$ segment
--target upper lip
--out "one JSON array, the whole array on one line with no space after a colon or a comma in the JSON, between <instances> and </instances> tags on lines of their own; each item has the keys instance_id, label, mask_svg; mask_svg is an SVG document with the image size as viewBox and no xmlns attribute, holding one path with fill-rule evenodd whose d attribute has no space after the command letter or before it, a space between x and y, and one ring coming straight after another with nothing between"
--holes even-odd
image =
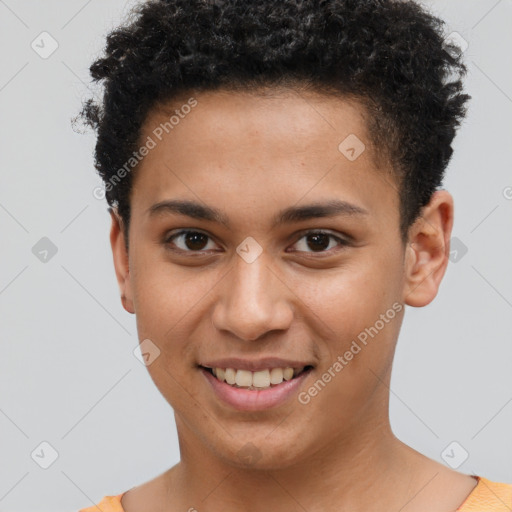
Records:
<instances>
[{"instance_id":1,"label":"upper lip","mask_svg":"<svg viewBox=\"0 0 512 512\"><path fill-rule=\"evenodd\" d=\"M245 370L254 372L274 368L285 368L289 367L294 368L302 368L308 366L313 366L309 362L290 360L274 357L267 357L256 360L250 360L238 358L227 358L202 362L200 366L211 368L229 368Z\"/></svg>"}]
</instances>

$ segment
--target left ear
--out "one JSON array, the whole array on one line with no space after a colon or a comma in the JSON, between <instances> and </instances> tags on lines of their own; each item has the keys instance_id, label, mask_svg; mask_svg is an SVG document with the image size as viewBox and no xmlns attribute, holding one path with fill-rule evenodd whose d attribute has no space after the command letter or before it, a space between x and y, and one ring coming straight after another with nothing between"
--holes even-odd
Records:
<instances>
[{"instance_id":1,"label":"left ear","mask_svg":"<svg viewBox=\"0 0 512 512\"><path fill-rule=\"evenodd\" d=\"M403 302L414 307L422 307L428 305L436 296L442 279L445 273L449 259L450 240L453 224L453 217L454 211L453 198L447 190L439 190L433 194L430 201L422 210L422 214L409 229L409 234L405 257Z\"/></svg>"}]
</instances>

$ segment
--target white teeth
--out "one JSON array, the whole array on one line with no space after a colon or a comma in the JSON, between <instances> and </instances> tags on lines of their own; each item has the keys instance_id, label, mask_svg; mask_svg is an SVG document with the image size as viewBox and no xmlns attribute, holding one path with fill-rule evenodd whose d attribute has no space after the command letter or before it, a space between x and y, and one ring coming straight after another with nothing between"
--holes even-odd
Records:
<instances>
[{"instance_id":1,"label":"white teeth","mask_svg":"<svg viewBox=\"0 0 512 512\"><path fill-rule=\"evenodd\" d=\"M252 385L252 374L250 371L244 370L238 370L236 373L235 380L236 384L241 387L247 387Z\"/></svg>"},{"instance_id":2,"label":"white teeth","mask_svg":"<svg viewBox=\"0 0 512 512\"><path fill-rule=\"evenodd\" d=\"M231 368L227 368L225 371L225 379L227 383L231 385L235 384L236 380L236 372L235 370Z\"/></svg>"},{"instance_id":3,"label":"white teeth","mask_svg":"<svg viewBox=\"0 0 512 512\"><path fill-rule=\"evenodd\" d=\"M225 370L221 368L215 368L217 369L213 369L215 375L219 380L224 381L225 377Z\"/></svg>"},{"instance_id":4,"label":"white teeth","mask_svg":"<svg viewBox=\"0 0 512 512\"><path fill-rule=\"evenodd\" d=\"M271 382L270 379L270 373L268 369L252 373L252 384L254 387L261 388L265 388L269 387Z\"/></svg>"},{"instance_id":5,"label":"white teeth","mask_svg":"<svg viewBox=\"0 0 512 512\"><path fill-rule=\"evenodd\" d=\"M238 370L231 368L212 368L212 372L220 382L225 382L233 386L254 389L263 389L268 388L272 385L276 385L281 384L284 380L288 381L303 371L304 367L295 369L290 367L285 368L279 368L267 369L255 372L244 370Z\"/></svg>"},{"instance_id":6,"label":"white teeth","mask_svg":"<svg viewBox=\"0 0 512 512\"><path fill-rule=\"evenodd\" d=\"M285 368L283 374L284 379L287 380L291 380L293 377L294 372L292 368Z\"/></svg>"},{"instance_id":7,"label":"white teeth","mask_svg":"<svg viewBox=\"0 0 512 512\"><path fill-rule=\"evenodd\" d=\"M283 370L280 368L273 368L270 372L270 382L273 384L278 384L282 382L283 380Z\"/></svg>"}]
</instances>

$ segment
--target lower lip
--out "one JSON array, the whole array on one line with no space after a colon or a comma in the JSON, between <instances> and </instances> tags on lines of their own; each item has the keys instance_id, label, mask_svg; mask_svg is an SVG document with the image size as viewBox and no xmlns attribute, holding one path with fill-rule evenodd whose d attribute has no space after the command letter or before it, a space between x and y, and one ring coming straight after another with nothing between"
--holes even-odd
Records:
<instances>
[{"instance_id":1,"label":"lower lip","mask_svg":"<svg viewBox=\"0 0 512 512\"><path fill-rule=\"evenodd\" d=\"M236 388L226 383L219 380L212 374L204 368L199 368L213 389L216 394L220 399L234 408L241 411L257 411L276 407L286 402L290 397L296 393L301 385L312 369L302 372L299 376L288 381L284 381L280 384L266 389L258 390L251 390L240 388Z\"/></svg>"}]
</instances>

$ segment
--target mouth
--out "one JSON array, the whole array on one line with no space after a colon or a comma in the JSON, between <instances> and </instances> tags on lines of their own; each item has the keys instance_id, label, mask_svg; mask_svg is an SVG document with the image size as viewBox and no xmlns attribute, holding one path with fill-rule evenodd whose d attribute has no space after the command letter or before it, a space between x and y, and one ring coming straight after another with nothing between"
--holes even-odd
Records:
<instances>
[{"instance_id":1,"label":"mouth","mask_svg":"<svg viewBox=\"0 0 512 512\"><path fill-rule=\"evenodd\" d=\"M305 381L315 368L310 365L294 368L269 368L253 372L246 370L239 370L232 368L207 367L199 364L198 368L206 380L207 386L218 400L232 409L243 412L252 412L263 411L281 406L291 402L292 398L299 392Z\"/></svg>"},{"instance_id":2,"label":"mouth","mask_svg":"<svg viewBox=\"0 0 512 512\"><path fill-rule=\"evenodd\" d=\"M286 382L294 380L313 370L313 365L307 365L299 368L285 367L275 367L253 372L248 370L231 368L215 368L199 365L199 367L211 375L218 381L234 388L256 391L260 391L277 387Z\"/></svg>"}]
</instances>

